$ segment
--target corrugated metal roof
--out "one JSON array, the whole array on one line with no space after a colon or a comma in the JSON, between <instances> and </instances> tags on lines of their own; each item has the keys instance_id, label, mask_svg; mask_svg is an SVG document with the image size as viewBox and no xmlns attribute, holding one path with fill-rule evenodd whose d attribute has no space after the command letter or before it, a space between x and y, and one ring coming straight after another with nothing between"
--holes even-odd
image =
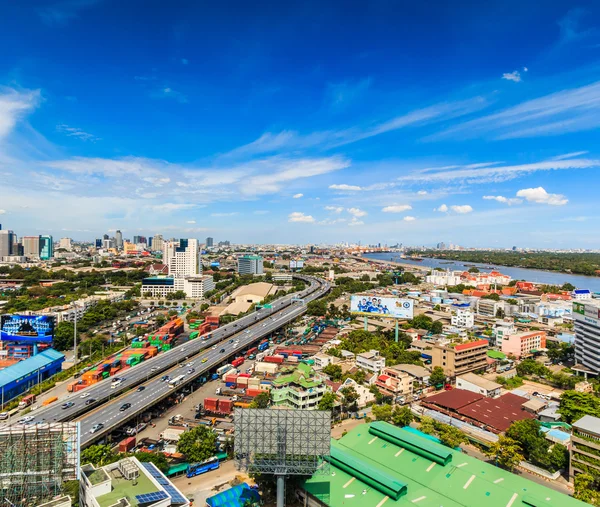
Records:
<instances>
[{"instance_id":1,"label":"corrugated metal roof","mask_svg":"<svg viewBox=\"0 0 600 507\"><path fill-rule=\"evenodd\" d=\"M422 401L434 404L444 408L455 410L475 402L484 398L483 395L466 390L460 389L452 389L454 390L440 392L440 393L426 398Z\"/></svg>"},{"instance_id":2,"label":"corrugated metal roof","mask_svg":"<svg viewBox=\"0 0 600 507\"><path fill-rule=\"evenodd\" d=\"M45 367L58 360L64 359L64 354L61 353L53 349L48 349L40 353L5 369L0 371L0 386L6 385L19 379L32 372Z\"/></svg>"}]
</instances>

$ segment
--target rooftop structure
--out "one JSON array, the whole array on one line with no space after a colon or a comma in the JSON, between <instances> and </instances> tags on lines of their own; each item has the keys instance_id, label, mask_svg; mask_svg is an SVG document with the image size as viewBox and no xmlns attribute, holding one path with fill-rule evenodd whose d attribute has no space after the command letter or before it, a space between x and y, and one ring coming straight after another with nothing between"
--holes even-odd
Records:
<instances>
[{"instance_id":1,"label":"rooftop structure","mask_svg":"<svg viewBox=\"0 0 600 507\"><path fill-rule=\"evenodd\" d=\"M314 373L312 368L308 365L304 363L300 363L297 368L289 374L283 375L277 378L272 381L271 397L274 405L285 406L297 409L318 409L318 404L326 390L326 385L322 380L314 378Z\"/></svg>"},{"instance_id":2,"label":"rooftop structure","mask_svg":"<svg viewBox=\"0 0 600 507\"><path fill-rule=\"evenodd\" d=\"M566 495L434 442L424 437L381 421L354 428L338 441L332 441L331 468L329 475L315 475L304 483L303 489L296 493L301 499L316 500L329 507L396 506L443 507L532 507L584 507L585 504Z\"/></svg>"},{"instance_id":3,"label":"rooftop structure","mask_svg":"<svg viewBox=\"0 0 600 507\"><path fill-rule=\"evenodd\" d=\"M245 255L238 258L238 273L241 275L260 275L264 273L263 264L263 257L256 255Z\"/></svg>"},{"instance_id":4,"label":"rooftop structure","mask_svg":"<svg viewBox=\"0 0 600 507\"><path fill-rule=\"evenodd\" d=\"M432 358L432 367L439 366L443 368L446 375L452 377L466 373L485 369L487 366L487 352L489 344L487 340L478 340L476 341L454 345L452 344L446 345L436 344L432 344L431 356Z\"/></svg>"},{"instance_id":5,"label":"rooftop structure","mask_svg":"<svg viewBox=\"0 0 600 507\"><path fill-rule=\"evenodd\" d=\"M497 383L472 373L466 373L456 378L456 386L458 389L462 389L481 394L487 397L499 397L502 386Z\"/></svg>"}]
</instances>

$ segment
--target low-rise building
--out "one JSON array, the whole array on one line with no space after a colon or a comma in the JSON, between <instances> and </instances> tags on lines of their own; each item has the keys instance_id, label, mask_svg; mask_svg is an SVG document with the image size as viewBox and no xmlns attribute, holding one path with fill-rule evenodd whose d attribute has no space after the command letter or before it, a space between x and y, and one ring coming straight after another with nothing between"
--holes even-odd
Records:
<instances>
[{"instance_id":1,"label":"low-rise building","mask_svg":"<svg viewBox=\"0 0 600 507\"><path fill-rule=\"evenodd\" d=\"M478 316L494 318L498 316L500 311L504 312L505 301L497 301L490 299L479 298L476 305L476 312Z\"/></svg>"},{"instance_id":2,"label":"low-rise building","mask_svg":"<svg viewBox=\"0 0 600 507\"><path fill-rule=\"evenodd\" d=\"M570 459L569 476L572 481L577 474L582 473L590 473L595 477L600 476L600 418L588 415L585 416L572 424L572 432L570 454Z\"/></svg>"},{"instance_id":3,"label":"low-rise building","mask_svg":"<svg viewBox=\"0 0 600 507\"><path fill-rule=\"evenodd\" d=\"M314 373L311 367L301 362L291 374L283 375L273 380L271 392L271 398L275 406L285 406L296 409L311 410L317 409L319 403L327 389L325 382L322 380L314 377Z\"/></svg>"},{"instance_id":4,"label":"low-rise building","mask_svg":"<svg viewBox=\"0 0 600 507\"><path fill-rule=\"evenodd\" d=\"M348 378L343 382L337 390L337 393L341 395L340 390L349 387L353 388L358 395L358 398L356 402L358 408L362 408L366 406L366 405L375 401L375 396L370 390L367 386L359 384L352 378Z\"/></svg>"},{"instance_id":5,"label":"low-rise building","mask_svg":"<svg viewBox=\"0 0 600 507\"><path fill-rule=\"evenodd\" d=\"M573 300L587 300L592 299L592 294L590 290L588 289L575 289L571 294Z\"/></svg>"},{"instance_id":6,"label":"low-rise building","mask_svg":"<svg viewBox=\"0 0 600 507\"><path fill-rule=\"evenodd\" d=\"M511 320L497 320L494 324L492 331L492 335L493 343L498 344L503 340L505 336L511 335L517 333L517 328L515 327L514 320L510 319Z\"/></svg>"},{"instance_id":7,"label":"low-rise building","mask_svg":"<svg viewBox=\"0 0 600 507\"><path fill-rule=\"evenodd\" d=\"M281 272L275 272L273 273L272 274L272 280L275 282L290 282L293 280L293 276L291 273Z\"/></svg>"},{"instance_id":8,"label":"low-rise building","mask_svg":"<svg viewBox=\"0 0 600 507\"><path fill-rule=\"evenodd\" d=\"M458 309L452 311L451 321L451 325L463 329L470 329L474 327L474 314L469 310Z\"/></svg>"},{"instance_id":9,"label":"low-rise building","mask_svg":"<svg viewBox=\"0 0 600 507\"><path fill-rule=\"evenodd\" d=\"M212 276L204 275L197 275L181 277L163 276L158 275L142 279L141 295L155 298L164 297L174 292L183 291L188 298L200 299L203 298L205 293L215 289L215 284Z\"/></svg>"},{"instance_id":10,"label":"low-rise building","mask_svg":"<svg viewBox=\"0 0 600 507\"><path fill-rule=\"evenodd\" d=\"M482 394L485 396L494 398L500 395L502 387L500 384L484 378L473 373L467 373L456 377L456 388L470 391L475 393Z\"/></svg>"},{"instance_id":11,"label":"low-rise building","mask_svg":"<svg viewBox=\"0 0 600 507\"><path fill-rule=\"evenodd\" d=\"M329 365L329 364L333 364L335 362L336 358L327 354L317 354L312 357L314 361L314 367L317 369L322 369Z\"/></svg>"},{"instance_id":12,"label":"low-rise building","mask_svg":"<svg viewBox=\"0 0 600 507\"><path fill-rule=\"evenodd\" d=\"M501 346L502 352L508 355L512 355L518 359L540 351L546 348L546 333L543 331L536 331L534 332L525 332L507 335L503 337L502 341L497 344Z\"/></svg>"},{"instance_id":13,"label":"low-rise building","mask_svg":"<svg viewBox=\"0 0 600 507\"><path fill-rule=\"evenodd\" d=\"M190 502L152 462L140 462L134 457L129 457L97 469L92 464L86 464L81 467L80 492L79 506L84 507L119 507L143 505L145 507L189 507Z\"/></svg>"},{"instance_id":14,"label":"low-rise building","mask_svg":"<svg viewBox=\"0 0 600 507\"><path fill-rule=\"evenodd\" d=\"M368 371L375 373L379 373L385 366L385 358L381 356L379 350L371 350L367 352L356 354L356 362L357 366Z\"/></svg>"},{"instance_id":15,"label":"low-rise building","mask_svg":"<svg viewBox=\"0 0 600 507\"><path fill-rule=\"evenodd\" d=\"M407 396L411 395L413 391L413 378L408 373L398 370L394 367L385 367L377 377L375 384L379 390L384 395L390 396L397 402L404 402Z\"/></svg>"},{"instance_id":16,"label":"low-rise building","mask_svg":"<svg viewBox=\"0 0 600 507\"><path fill-rule=\"evenodd\" d=\"M454 377L465 373L484 370L487 366L487 352L489 345L487 340L477 340L477 341L460 344L451 344L445 345L437 344L433 344L431 351L432 361L432 367L439 366L443 368L447 376Z\"/></svg>"},{"instance_id":17,"label":"low-rise building","mask_svg":"<svg viewBox=\"0 0 600 507\"><path fill-rule=\"evenodd\" d=\"M429 383L430 374L431 372L426 368L422 366L410 364L399 364L389 367L397 371L405 373L412 377L413 381L425 385Z\"/></svg>"}]
</instances>

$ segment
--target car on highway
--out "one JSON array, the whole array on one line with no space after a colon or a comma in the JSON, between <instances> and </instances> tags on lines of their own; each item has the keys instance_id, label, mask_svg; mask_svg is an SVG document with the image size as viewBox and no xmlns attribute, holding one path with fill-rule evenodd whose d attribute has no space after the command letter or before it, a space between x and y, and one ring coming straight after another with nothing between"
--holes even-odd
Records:
<instances>
[{"instance_id":1,"label":"car on highway","mask_svg":"<svg viewBox=\"0 0 600 507\"><path fill-rule=\"evenodd\" d=\"M8 412L3 412L1 413L0 414L0 420L5 420L9 418L9 416Z\"/></svg>"},{"instance_id":2,"label":"car on highway","mask_svg":"<svg viewBox=\"0 0 600 507\"><path fill-rule=\"evenodd\" d=\"M202 363L206 363L207 362L207 358L203 358L202 361Z\"/></svg>"},{"instance_id":3,"label":"car on highway","mask_svg":"<svg viewBox=\"0 0 600 507\"><path fill-rule=\"evenodd\" d=\"M35 417L31 415L30 415L22 418L17 421L19 423L27 423L33 420Z\"/></svg>"},{"instance_id":4,"label":"car on highway","mask_svg":"<svg viewBox=\"0 0 600 507\"><path fill-rule=\"evenodd\" d=\"M179 366L179 368L181 368L185 367L185 364L184 363L180 363Z\"/></svg>"},{"instance_id":5,"label":"car on highway","mask_svg":"<svg viewBox=\"0 0 600 507\"><path fill-rule=\"evenodd\" d=\"M224 353L225 351L225 350L223 347L220 351L220 353Z\"/></svg>"},{"instance_id":6,"label":"car on highway","mask_svg":"<svg viewBox=\"0 0 600 507\"><path fill-rule=\"evenodd\" d=\"M157 368L159 367L154 366L151 368L151 372L153 372L159 369Z\"/></svg>"},{"instance_id":7,"label":"car on highway","mask_svg":"<svg viewBox=\"0 0 600 507\"><path fill-rule=\"evenodd\" d=\"M90 393L88 392L84 393L79 397L83 399L84 398L86 398L90 396Z\"/></svg>"},{"instance_id":8,"label":"car on highway","mask_svg":"<svg viewBox=\"0 0 600 507\"><path fill-rule=\"evenodd\" d=\"M104 428L104 424L103 423L99 423L97 424L96 424L91 428L90 433L95 433L100 430Z\"/></svg>"},{"instance_id":9,"label":"car on highway","mask_svg":"<svg viewBox=\"0 0 600 507\"><path fill-rule=\"evenodd\" d=\"M119 410L122 411L124 411L130 408L131 407L131 403L124 403L120 408Z\"/></svg>"},{"instance_id":10,"label":"car on highway","mask_svg":"<svg viewBox=\"0 0 600 507\"><path fill-rule=\"evenodd\" d=\"M191 374L195 372L195 370L196 369L192 368L188 370L187 373L187 374Z\"/></svg>"},{"instance_id":11,"label":"car on highway","mask_svg":"<svg viewBox=\"0 0 600 507\"><path fill-rule=\"evenodd\" d=\"M189 362L185 365L188 367L191 367L193 364L193 362Z\"/></svg>"},{"instance_id":12,"label":"car on highway","mask_svg":"<svg viewBox=\"0 0 600 507\"><path fill-rule=\"evenodd\" d=\"M139 386L137 390L137 392L140 392L145 390L145 386Z\"/></svg>"},{"instance_id":13,"label":"car on highway","mask_svg":"<svg viewBox=\"0 0 600 507\"><path fill-rule=\"evenodd\" d=\"M213 350L217 348L217 345L214 345L212 348Z\"/></svg>"},{"instance_id":14,"label":"car on highway","mask_svg":"<svg viewBox=\"0 0 600 507\"><path fill-rule=\"evenodd\" d=\"M229 343L233 343L234 341L235 340L231 339L230 338Z\"/></svg>"},{"instance_id":15,"label":"car on highway","mask_svg":"<svg viewBox=\"0 0 600 507\"><path fill-rule=\"evenodd\" d=\"M70 401L68 402L63 404L61 407L63 410L66 409L67 409L75 405L75 403Z\"/></svg>"},{"instance_id":16,"label":"car on highway","mask_svg":"<svg viewBox=\"0 0 600 507\"><path fill-rule=\"evenodd\" d=\"M161 382L164 382L170 380L170 377L167 375L164 376L160 378Z\"/></svg>"},{"instance_id":17,"label":"car on highway","mask_svg":"<svg viewBox=\"0 0 600 507\"><path fill-rule=\"evenodd\" d=\"M85 405L88 406L96 402L96 399L92 398L90 398L86 400Z\"/></svg>"}]
</instances>

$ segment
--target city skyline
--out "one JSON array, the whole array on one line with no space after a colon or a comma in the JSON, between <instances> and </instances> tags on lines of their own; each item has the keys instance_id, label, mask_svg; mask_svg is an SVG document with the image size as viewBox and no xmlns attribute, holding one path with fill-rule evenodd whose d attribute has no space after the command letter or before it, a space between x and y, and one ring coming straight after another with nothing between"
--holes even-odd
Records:
<instances>
[{"instance_id":1,"label":"city skyline","mask_svg":"<svg viewBox=\"0 0 600 507\"><path fill-rule=\"evenodd\" d=\"M593 193L599 179L600 82L597 76L600 29L592 23L600 11L592 2L554 2L551 6L508 2L472 6L404 6L374 1L368 10L307 2L301 6L264 5L258 10L239 2L234 17L231 7L199 6L180 0L178 9L156 3L132 2L125 6L110 0L88 0L80 2L60 1L7 6L8 13L0 23L0 44L13 49L0 63L0 223L21 237L40 234L91 241L105 233L189 238L227 238L238 244L332 244L346 241L367 244L435 245L442 237L467 247L600 248L600 239L589 231L597 218ZM110 36L96 43L110 25Z\"/></svg>"}]
</instances>

